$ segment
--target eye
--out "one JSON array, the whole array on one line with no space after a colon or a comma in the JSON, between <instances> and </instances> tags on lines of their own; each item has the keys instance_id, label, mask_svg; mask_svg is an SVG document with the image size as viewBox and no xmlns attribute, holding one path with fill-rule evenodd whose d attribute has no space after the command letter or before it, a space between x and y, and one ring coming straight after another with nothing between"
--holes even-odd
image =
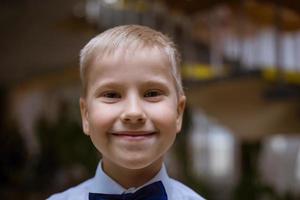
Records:
<instances>
[{"instance_id":1,"label":"eye","mask_svg":"<svg viewBox=\"0 0 300 200\"><path fill-rule=\"evenodd\" d=\"M151 91L145 92L147 93L143 96L148 97L155 97L161 95L161 92L157 91L153 90L155 91Z\"/></svg>"},{"instance_id":2,"label":"eye","mask_svg":"<svg viewBox=\"0 0 300 200\"><path fill-rule=\"evenodd\" d=\"M163 92L159 90L151 90L147 91L144 95L144 97L150 100L151 101L156 101L160 100L163 94Z\"/></svg>"},{"instance_id":3,"label":"eye","mask_svg":"<svg viewBox=\"0 0 300 200\"><path fill-rule=\"evenodd\" d=\"M121 98L121 95L116 92L106 92L102 94L103 97L108 98Z\"/></svg>"},{"instance_id":4,"label":"eye","mask_svg":"<svg viewBox=\"0 0 300 200\"><path fill-rule=\"evenodd\" d=\"M101 98L103 102L108 103L113 103L118 101L122 98L121 97L120 93L113 91L109 91L102 93L99 97Z\"/></svg>"}]
</instances>

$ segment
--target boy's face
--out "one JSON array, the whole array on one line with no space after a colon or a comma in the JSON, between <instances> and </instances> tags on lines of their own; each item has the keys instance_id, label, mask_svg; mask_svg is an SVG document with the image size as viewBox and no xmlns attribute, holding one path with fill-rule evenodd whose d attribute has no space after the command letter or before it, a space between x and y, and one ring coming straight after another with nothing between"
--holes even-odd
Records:
<instances>
[{"instance_id":1,"label":"boy's face","mask_svg":"<svg viewBox=\"0 0 300 200\"><path fill-rule=\"evenodd\" d=\"M185 96L178 97L173 79L170 71L170 67L163 53L157 49L142 49L126 56L123 50L119 50L112 55L101 59L101 62L94 62L89 75L87 94L85 98L81 98L80 103L84 132L91 137L91 139L96 148L102 153L104 163L108 162L120 167L131 169L142 169L154 163L160 164L163 156L173 143L177 133L181 130L182 117L185 104Z\"/></svg>"}]
</instances>

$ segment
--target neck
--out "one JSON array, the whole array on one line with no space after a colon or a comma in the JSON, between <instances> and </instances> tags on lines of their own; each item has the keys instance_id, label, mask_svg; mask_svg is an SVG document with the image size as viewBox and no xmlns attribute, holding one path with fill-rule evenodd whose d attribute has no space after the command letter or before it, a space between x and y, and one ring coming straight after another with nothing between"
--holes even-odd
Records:
<instances>
[{"instance_id":1,"label":"neck","mask_svg":"<svg viewBox=\"0 0 300 200\"><path fill-rule=\"evenodd\" d=\"M104 158L103 157L102 163L102 167L104 172L111 178L120 184L123 188L128 189L132 187L137 188L135 187L139 187L143 185L152 179L160 170L162 166L163 161L162 157L150 165L144 168L138 169L130 169L117 165L110 161Z\"/></svg>"}]
</instances>

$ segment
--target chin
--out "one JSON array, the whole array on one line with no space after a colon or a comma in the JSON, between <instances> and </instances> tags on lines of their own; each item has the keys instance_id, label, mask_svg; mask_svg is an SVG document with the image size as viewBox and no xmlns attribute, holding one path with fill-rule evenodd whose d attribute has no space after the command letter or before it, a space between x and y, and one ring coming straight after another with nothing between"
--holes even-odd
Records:
<instances>
[{"instance_id":1,"label":"chin","mask_svg":"<svg viewBox=\"0 0 300 200\"><path fill-rule=\"evenodd\" d=\"M131 157L124 158L124 157L119 159L119 164L123 167L129 169L135 170L142 169L149 167L151 165L156 162L157 158L148 158L144 156L140 157L141 156L129 156Z\"/></svg>"}]
</instances>

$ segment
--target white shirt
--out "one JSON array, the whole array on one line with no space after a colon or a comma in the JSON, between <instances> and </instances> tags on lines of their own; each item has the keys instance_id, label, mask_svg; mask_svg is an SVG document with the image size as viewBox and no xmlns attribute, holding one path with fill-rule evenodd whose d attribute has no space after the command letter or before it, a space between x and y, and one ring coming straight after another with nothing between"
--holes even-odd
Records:
<instances>
[{"instance_id":1,"label":"white shirt","mask_svg":"<svg viewBox=\"0 0 300 200\"><path fill-rule=\"evenodd\" d=\"M96 171L96 175L92 178L84 182L61 193L55 194L51 196L48 200L89 200L88 196L90 192L93 193L118 194L134 192L145 186L158 181L162 181L166 191L169 200L205 200L192 190L186 186L179 182L169 177L167 173L166 169L164 165L155 177L142 186L137 188L132 188L126 189L121 186L107 175L102 169L100 161Z\"/></svg>"}]
</instances>

